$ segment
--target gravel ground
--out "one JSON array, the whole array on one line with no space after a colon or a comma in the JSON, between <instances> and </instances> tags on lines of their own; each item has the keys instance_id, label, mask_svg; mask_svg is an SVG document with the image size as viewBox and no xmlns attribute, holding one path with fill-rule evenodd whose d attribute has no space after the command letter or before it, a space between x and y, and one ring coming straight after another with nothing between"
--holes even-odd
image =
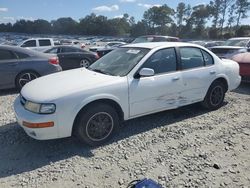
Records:
<instances>
[{"instance_id":1,"label":"gravel ground","mask_svg":"<svg viewBox=\"0 0 250 188\"><path fill-rule=\"evenodd\" d=\"M218 110L210 112L203 109L197 104L140 118L126 122L117 136L107 144L101 147L93 148L83 145L71 138L47 141L37 141L28 137L16 123L12 107L13 101L17 95L10 91L2 91L0 98L0 187L95 187L105 188L114 187L125 187L132 180L145 177L151 178L160 183L165 187L250 187L250 84L243 84L236 91L227 93L224 106Z\"/></svg>"}]
</instances>

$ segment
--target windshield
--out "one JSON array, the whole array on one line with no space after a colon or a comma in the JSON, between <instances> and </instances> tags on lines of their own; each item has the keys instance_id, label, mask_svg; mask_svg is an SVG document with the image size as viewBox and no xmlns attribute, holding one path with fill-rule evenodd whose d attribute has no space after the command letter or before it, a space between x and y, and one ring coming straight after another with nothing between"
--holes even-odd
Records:
<instances>
[{"instance_id":1,"label":"windshield","mask_svg":"<svg viewBox=\"0 0 250 188\"><path fill-rule=\"evenodd\" d=\"M249 40L250 39L230 39L226 41L225 41L223 45L226 46L238 46L243 47L247 46L247 44Z\"/></svg>"},{"instance_id":2,"label":"windshield","mask_svg":"<svg viewBox=\"0 0 250 188\"><path fill-rule=\"evenodd\" d=\"M149 49L141 48L119 48L117 49L112 51L94 63L89 67L89 69L94 71L116 76L124 76L128 74L133 68L149 51Z\"/></svg>"}]
</instances>

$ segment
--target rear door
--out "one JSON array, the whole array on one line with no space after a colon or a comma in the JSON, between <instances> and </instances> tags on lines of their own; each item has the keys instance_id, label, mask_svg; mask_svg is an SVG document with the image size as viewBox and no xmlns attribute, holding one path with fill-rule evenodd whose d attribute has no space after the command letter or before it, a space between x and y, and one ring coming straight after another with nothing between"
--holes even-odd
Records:
<instances>
[{"instance_id":1,"label":"rear door","mask_svg":"<svg viewBox=\"0 0 250 188\"><path fill-rule=\"evenodd\" d=\"M216 77L216 66L215 68L213 57L207 52L206 51L199 48L193 47L180 47L179 50L182 75L183 83L183 89L181 93L181 96L180 105L183 105L201 101L203 100L206 94L208 88L212 82Z\"/></svg>"},{"instance_id":2,"label":"rear door","mask_svg":"<svg viewBox=\"0 0 250 188\"><path fill-rule=\"evenodd\" d=\"M75 68L79 68L80 67L80 63L81 59L82 59L81 54L78 50L69 46L70 47L61 47L61 51L58 55L60 63L61 67L62 65L63 70L67 70Z\"/></svg>"},{"instance_id":3,"label":"rear door","mask_svg":"<svg viewBox=\"0 0 250 188\"><path fill-rule=\"evenodd\" d=\"M15 86L15 78L18 71L19 60L18 59L16 55L12 52L8 50L2 49L0 49L0 88L10 88Z\"/></svg>"}]
</instances>

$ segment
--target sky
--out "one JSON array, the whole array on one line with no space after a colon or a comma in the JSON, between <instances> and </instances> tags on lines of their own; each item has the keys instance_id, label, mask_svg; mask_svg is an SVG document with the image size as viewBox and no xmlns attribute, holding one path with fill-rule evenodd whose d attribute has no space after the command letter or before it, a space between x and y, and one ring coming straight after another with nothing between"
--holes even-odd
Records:
<instances>
[{"instance_id":1,"label":"sky","mask_svg":"<svg viewBox=\"0 0 250 188\"><path fill-rule=\"evenodd\" d=\"M61 17L71 17L77 21L81 18L83 18L87 15L94 13L97 15L103 15L109 18L121 17L124 13L128 13L131 16L135 17L136 22L137 21L141 20L144 12L145 11L153 6L158 6L166 4L172 8L176 8L178 3L183 2L192 6L204 3L207 3L211 0L184 0L180 1L176 0L104 0L41 0L0 0L0 23L6 23L10 22L13 23L17 20L24 19L28 20L43 19L50 21L55 20ZM246 18L248 19L242 20L242 24L250 24L250 18Z\"/></svg>"}]
</instances>

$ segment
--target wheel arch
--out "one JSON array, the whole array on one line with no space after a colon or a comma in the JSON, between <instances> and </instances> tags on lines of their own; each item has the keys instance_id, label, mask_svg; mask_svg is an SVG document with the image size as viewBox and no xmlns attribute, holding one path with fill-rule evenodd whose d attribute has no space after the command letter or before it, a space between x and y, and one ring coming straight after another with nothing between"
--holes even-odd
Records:
<instances>
[{"instance_id":1,"label":"wheel arch","mask_svg":"<svg viewBox=\"0 0 250 188\"><path fill-rule=\"evenodd\" d=\"M74 119L72 128L71 132L71 136L73 134L76 123L80 114L85 110L87 110L87 108L93 105L101 103L110 105L112 107L117 111L119 119L120 122L124 121L124 112L121 106L118 102L113 99L107 98L101 98L99 99L94 100L90 101L89 101L79 109Z\"/></svg>"},{"instance_id":2,"label":"wheel arch","mask_svg":"<svg viewBox=\"0 0 250 188\"><path fill-rule=\"evenodd\" d=\"M225 92L229 91L228 90L228 81L225 77L221 76L217 78L211 83L210 87L214 82L218 81L222 83L223 83L223 84L225 87Z\"/></svg>"},{"instance_id":3,"label":"wheel arch","mask_svg":"<svg viewBox=\"0 0 250 188\"><path fill-rule=\"evenodd\" d=\"M17 80L18 76L26 72L32 72L38 75L39 78L41 75L38 71L31 69L25 69L20 71L16 74L14 81L15 83L15 87L17 84Z\"/></svg>"},{"instance_id":4,"label":"wheel arch","mask_svg":"<svg viewBox=\"0 0 250 188\"><path fill-rule=\"evenodd\" d=\"M225 92L229 91L228 90L228 79L225 77L221 75L219 76L213 80L209 86L208 87L206 91L207 92L203 94L205 94L204 97L205 98L209 90L209 89L213 83L217 81L222 82L225 87Z\"/></svg>"}]
</instances>

